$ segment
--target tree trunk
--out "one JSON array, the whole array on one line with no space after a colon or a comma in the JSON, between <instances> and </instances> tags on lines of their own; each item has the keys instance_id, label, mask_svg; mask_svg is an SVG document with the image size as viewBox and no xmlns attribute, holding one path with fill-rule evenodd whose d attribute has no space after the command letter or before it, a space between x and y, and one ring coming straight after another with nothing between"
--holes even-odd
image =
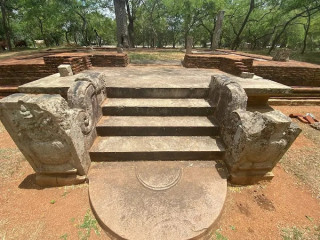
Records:
<instances>
[{"instance_id":1,"label":"tree trunk","mask_svg":"<svg viewBox=\"0 0 320 240\"><path fill-rule=\"evenodd\" d=\"M307 43L307 39L310 27L311 20L311 16L309 10L308 11L308 17L307 24L305 27L304 25L305 33L303 44L303 47L301 53L302 54L304 54L306 49Z\"/></svg>"},{"instance_id":2,"label":"tree trunk","mask_svg":"<svg viewBox=\"0 0 320 240\"><path fill-rule=\"evenodd\" d=\"M75 44L78 45L78 42L77 37L75 32L74 35L73 34Z\"/></svg>"},{"instance_id":3,"label":"tree trunk","mask_svg":"<svg viewBox=\"0 0 320 240\"><path fill-rule=\"evenodd\" d=\"M47 48L49 45L48 41L45 37L43 26L43 23L40 17L38 17L39 25L40 30L42 38L43 38L42 41L43 39L46 46Z\"/></svg>"},{"instance_id":4,"label":"tree trunk","mask_svg":"<svg viewBox=\"0 0 320 240\"><path fill-rule=\"evenodd\" d=\"M129 22L128 27L129 42L129 46L132 48L136 47L135 46L135 42L134 27L134 21L135 19L133 6L131 11L130 8L129 2L130 1L126 0L126 4L128 17Z\"/></svg>"},{"instance_id":5,"label":"tree trunk","mask_svg":"<svg viewBox=\"0 0 320 240\"><path fill-rule=\"evenodd\" d=\"M135 48L135 42L134 27L134 22L132 18L129 18L128 30L129 40L129 45L131 48Z\"/></svg>"},{"instance_id":6,"label":"tree trunk","mask_svg":"<svg viewBox=\"0 0 320 240\"><path fill-rule=\"evenodd\" d=\"M5 34L6 38L7 46L9 50L12 50L11 40L10 31L8 24L8 22L6 8L5 3L6 5L6 0L2 0L0 1L1 7L2 19L3 27Z\"/></svg>"},{"instance_id":7,"label":"tree trunk","mask_svg":"<svg viewBox=\"0 0 320 240\"><path fill-rule=\"evenodd\" d=\"M225 11L219 11L214 29L214 32L212 38L212 44L211 48L213 51L219 48L219 44L221 36L223 21Z\"/></svg>"},{"instance_id":8,"label":"tree trunk","mask_svg":"<svg viewBox=\"0 0 320 240\"><path fill-rule=\"evenodd\" d=\"M102 39L98 33L96 29L94 29L95 34L96 36L96 40L99 47L101 47L102 43Z\"/></svg>"},{"instance_id":9,"label":"tree trunk","mask_svg":"<svg viewBox=\"0 0 320 240\"><path fill-rule=\"evenodd\" d=\"M68 31L65 31L65 38L67 42L68 45L70 45L70 42L68 36Z\"/></svg>"},{"instance_id":10,"label":"tree trunk","mask_svg":"<svg viewBox=\"0 0 320 240\"><path fill-rule=\"evenodd\" d=\"M239 48L240 42L240 37L248 21L251 14L255 7L255 0L250 0L250 5L249 10L247 14L245 19L244 20L240 29L238 32L234 41L232 44L231 48L234 50L237 50L238 46Z\"/></svg>"},{"instance_id":11,"label":"tree trunk","mask_svg":"<svg viewBox=\"0 0 320 240\"><path fill-rule=\"evenodd\" d=\"M117 38L118 46L129 47L128 42L128 35L127 20L126 5L126 1L124 0L114 0L115 13L116 17L117 31Z\"/></svg>"},{"instance_id":12,"label":"tree trunk","mask_svg":"<svg viewBox=\"0 0 320 240\"><path fill-rule=\"evenodd\" d=\"M86 17L82 14L80 12L76 11L76 15L77 13L78 17L79 15L82 21L82 29L81 29L84 42L86 46L89 46L91 41L88 40L88 34L87 25L88 25Z\"/></svg>"}]
</instances>

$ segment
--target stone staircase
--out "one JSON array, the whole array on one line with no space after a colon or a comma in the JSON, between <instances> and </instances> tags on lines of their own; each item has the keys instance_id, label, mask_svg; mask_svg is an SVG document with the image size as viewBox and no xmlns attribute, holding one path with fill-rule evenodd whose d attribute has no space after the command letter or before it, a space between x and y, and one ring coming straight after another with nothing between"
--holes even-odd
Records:
<instances>
[{"instance_id":1,"label":"stone staircase","mask_svg":"<svg viewBox=\"0 0 320 240\"><path fill-rule=\"evenodd\" d=\"M214 160L221 160L224 155L224 146L219 137L219 126L211 117L214 110L206 100L208 93L208 88L149 88L125 87L117 88L107 88L107 98L102 105L103 116L96 126L98 136L90 151L91 160L96 163L91 167L89 175L89 192L92 207L99 221L108 234L116 239L208 239L214 225L221 212L226 194L226 177L224 169Z\"/></svg>"},{"instance_id":2,"label":"stone staircase","mask_svg":"<svg viewBox=\"0 0 320 240\"><path fill-rule=\"evenodd\" d=\"M99 136L90 152L92 161L143 160L205 160L222 159L224 151L223 145L218 136L219 131L218 126L210 117L213 111L213 109L205 99L183 98L176 99L168 98L164 99L154 98L125 98L125 94L121 94L115 98L109 98L103 104L102 108L103 116L97 126L97 132Z\"/></svg>"}]
</instances>

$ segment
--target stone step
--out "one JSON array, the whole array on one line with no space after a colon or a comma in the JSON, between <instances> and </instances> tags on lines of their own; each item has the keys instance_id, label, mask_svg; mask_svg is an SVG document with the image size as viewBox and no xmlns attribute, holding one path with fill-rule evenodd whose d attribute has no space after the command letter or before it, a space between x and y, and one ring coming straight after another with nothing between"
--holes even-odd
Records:
<instances>
[{"instance_id":1,"label":"stone step","mask_svg":"<svg viewBox=\"0 0 320 240\"><path fill-rule=\"evenodd\" d=\"M216 138L205 136L126 136L121 137L98 137L90 150L90 156L92 161L121 161L144 160L195 160L199 159L206 160L222 159L225 151L224 146L220 138Z\"/></svg>"},{"instance_id":2,"label":"stone step","mask_svg":"<svg viewBox=\"0 0 320 240\"><path fill-rule=\"evenodd\" d=\"M99 136L193 136L216 136L219 132L219 128L217 124L215 124L213 120L211 120L207 117L194 117L186 116L180 117L176 116L172 117L137 116L103 116L96 126L97 131Z\"/></svg>"},{"instance_id":3,"label":"stone step","mask_svg":"<svg viewBox=\"0 0 320 240\"><path fill-rule=\"evenodd\" d=\"M204 88L144 88L138 87L140 88L120 87L107 87L106 89L108 97L113 98L207 98L209 90L208 87Z\"/></svg>"},{"instance_id":4,"label":"stone step","mask_svg":"<svg viewBox=\"0 0 320 240\"><path fill-rule=\"evenodd\" d=\"M140 98L142 99L134 98L108 98L102 105L103 115L124 116L207 116L213 114L214 110L206 100L202 99L152 99Z\"/></svg>"},{"instance_id":5,"label":"stone step","mask_svg":"<svg viewBox=\"0 0 320 240\"><path fill-rule=\"evenodd\" d=\"M157 240L211 239L226 199L227 189L226 171L222 165L213 161L195 161L183 162L179 161L169 162L156 161L158 162L121 162L93 163L89 175L89 197L92 209L101 226L112 239Z\"/></svg>"}]
</instances>

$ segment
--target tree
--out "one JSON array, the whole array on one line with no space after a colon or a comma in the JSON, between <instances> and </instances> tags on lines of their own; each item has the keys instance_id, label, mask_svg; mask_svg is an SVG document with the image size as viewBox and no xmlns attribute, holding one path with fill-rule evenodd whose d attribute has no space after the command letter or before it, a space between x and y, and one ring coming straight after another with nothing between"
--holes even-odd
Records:
<instances>
[{"instance_id":1,"label":"tree","mask_svg":"<svg viewBox=\"0 0 320 240\"><path fill-rule=\"evenodd\" d=\"M2 19L2 24L4 32L4 33L6 37L7 47L8 45L9 50L12 50L11 39L11 35L9 25L9 23L7 11L7 1L5 0L0 0L1 9Z\"/></svg>"},{"instance_id":2,"label":"tree","mask_svg":"<svg viewBox=\"0 0 320 240\"><path fill-rule=\"evenodd\" d=\"M117 28L117 38L118 46L129 47L128 40L128 32L127 21L126 4L126 0L114 0L114 5L116 18Z\"/></svg>"},{"instance_id":3,"label":"tree","mask_svg":"<svg viewBox=\"0 0 320 240\"><path fill-rule=\"evenodd\" d=\"M236 34L236 36L232 44L231 49L235 50L239 47L240 43L240 37L248 21L251 14L255 7L255 0L250 0L249 10L248 11L244 20L243 21L239 30Z\"/></svg>"}]
</instances>

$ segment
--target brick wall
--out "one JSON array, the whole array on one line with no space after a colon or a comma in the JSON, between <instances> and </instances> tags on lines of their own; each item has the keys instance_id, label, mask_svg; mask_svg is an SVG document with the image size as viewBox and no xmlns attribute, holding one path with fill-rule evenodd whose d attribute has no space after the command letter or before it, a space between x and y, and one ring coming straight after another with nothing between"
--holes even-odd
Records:
<instances>
[{"instance_id":1,"label":"brick wall","mask_svg":"<svg viewBox=\"0 0 320 240\"><path fill-rule=\"evenodd\" d=\"M243 72L247 72L252 68L253 60L253 59L248 58L229 55L202 55L190 54L186 54L184 60L184 66L188 68L214 68L219 69L225 72L233 74L238 76Z\"/></svg>"},{"instance_id":2,"label":"brick wall","mask_svg":"<svg viewBox=\"0 0 320 240\"><path fill-rule=\"evenodd\" d=\"M215 68L219 69L220 67L221 59L219 56L209 55L202 55L190 54L186 54L183 62L184 67L189 68Z\"/></svg>"},{"instance_id":3,"label":"brick wall","mask_svg":"<svg viewBox=\"0 0 320 240\"><path fill-rule=\"evenodd\" d=\"M290 86L307 86L320 87L320 66L311 64L293 61L287 62L261 61L257 61L251 58L242 56L228 55L212 55L190 54L186 54L184 60L184 66L188 68L215 68L234 75L239 76L243 72L251 72L266 79L268 79Z\"/></svg>"},{"instance_id":4,"label":"brick wall","mask_svg":"<svg viewBox=\"0 0 320 240\"><path fill-rule=\"evenodd\" d=\"M129 63L129 59L127 54L113 54L108 55L102 54L96 54L98 55L94 55L90 56L90 61L91 59L92 66L99 67L126 67Z\"/></svg>"},{"instance_id":5,"label":"brick wall","mask_svg":"<svg viewBox=\"0 0 320 240\"><path fill-rule=\"evenodd\" d=\"M62 64L70 64L72 68L73 73L76 74L82 71L89 69L93 66L98 67L126 67L129 63L129 59L127 54L123 53L105 53L97 52L93 53L79 52L74 53L68 52L61 53L43 56L43 59L30 63L30 59L26 60L27 62L21 61L21 65L19 61L15 60L11 63L0 64L0 98L11 94L17 92L17 87L24 84L50 75L58 72L58 66Z\"/></svg>"},{"instance_id":6,"label":"brick wall","mask_svg":"<svg viewBox=\"0 0 320 240\"><path fill-rule=\"evenodd\" d=\"M48 56L44 57L45 64L51 71L55 73L58 72L58 66L62 64L70 64L72 68L74 74L76 74L84 70L90 69L92 65L89 56L83 56L77 57L71 56L73 57L67 56L58 56L52 55L54 56Z\"/></svg>"},{"instance_id":7,"label":"brick wall","mask_svg":"<svg viewBox=\"0 0 320 240\"><path fill-rule=\"evenodd\" d=\"M0 85L21 85L47 76L54 73L54 72L45 65L41 64L29 64L27 65L0 65Z\"/></svg>"},{"instance_id":8,"label":"brick wall","mask_svg":"<svg viewBox=\"0 0 320 240\"><path fill-rule=\"evenodd\" d=\"M126 67L129 63L128 55L115 53L101 54L94 55L89 53L80 53L78 57L75 53L68 53L64 55L62 54L43 56L44 64L26 64L28 63L20 64L10 64L0 65L0 85L6 85L17 86L39 79L58 72L58 66L62 64L70 64L75 75L76 74L90 68L93 66L100 67Z\"/></svg>"},{"instance_id":9,"label":"brick wall","mask_svg":"<svg viewBox=\"0 0 320 240\"><path fill-rule=\"evenodd\" d=\"M257 75L262 77L268 79L290 86L307 86L320 87L320 66L317 68L305 67L273 66L262 65L253 66L253 72Z\"/></svg>"}]
</instances>

